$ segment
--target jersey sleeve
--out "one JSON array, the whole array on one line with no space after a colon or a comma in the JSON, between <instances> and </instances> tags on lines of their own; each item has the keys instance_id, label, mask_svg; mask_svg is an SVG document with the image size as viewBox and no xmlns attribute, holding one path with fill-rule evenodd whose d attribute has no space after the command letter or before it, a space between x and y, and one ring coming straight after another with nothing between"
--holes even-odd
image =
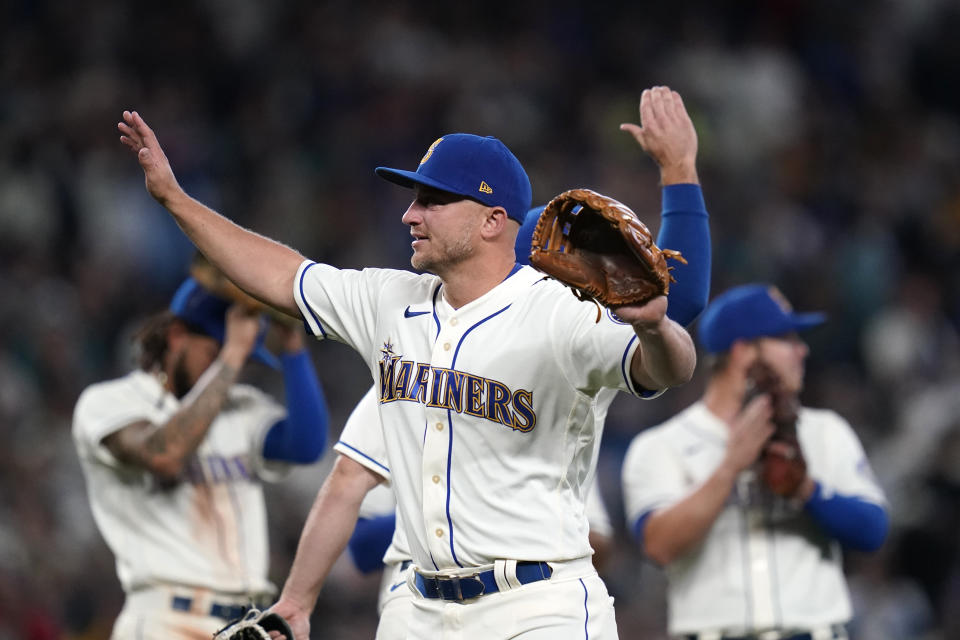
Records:
<instances>
[{"instance_id":1,"label":"jersey sleeve","mask_svg":"<svg viewBox=\"0 0 960 640\"><path fill-rule=\"evenodd\" d=\"M263 457L264 442L271 427L286 416L286 409L270 396L262 391L250 385L234 385L230 392L230 402L236 404L239 410L243 412L243 421L247 428L250 455L255 475L266 482L276 482L285 479L294 465L286 461L267 459Z\"/></svg>"},{"instance_id":2,"label":"jersey sleeve","mask_svg":"<svg viewBox=\"0 0 960 640\"><path fill-rule=\"evenodd\" d=\"M850 424L838 414L832 411L820 410L822 425L821 441L830 445L827 450L828 462L823 468L811 468L811 475L819 482L826 498L835 493L848 496L855 496L880 505L886 505L886 498L873 472L862 445Z\"/></svg>"},{"instance_id":3,"label":"jersey sleeve","mask_svg":"<svg viewBox=\"0 0 960 640\"><path fill-rule=\"evenodd\" d=\"M384 478L387 485L392 481L382 432L375 386L371 387L359 402L349 416L338 442L334 445L334 449L339 453L350 458Z\"/></svg>"},{"instance_id":4,"label":"jersey sleeve","mask_svg":"<svg viewBox=\"0 0 960 640\"><path fill-rule=\"evenodd\" d=\"M114 384L99 384L86 389L79 398L74 410L72 432L79 454L83 457L113 467L121 465L103 443L105 437L133 423L150 419L150 411L139 403L130 401L130 395L124 386Z\"/></svg>"},{"instance_id":5,"label":"jersey sleeve","mask_svg":"<svg viewBox=\"0 0 960 640\"><path fill-rule=\"evenodd\" d=\"M628 392L642 398L656 397L658 390L646 390L634 384L630 371L630 363L640 343L631 325L620 320L608 309L586 302L579 301L568 292L557 292L557 307L553 316L553 329L551 333L554 354L563 372L574 387L589 395L594 395L602 388L612 388Z\"/></svg>"},{"instance_id":6,"label":"jersey sleeve","mask_svg":"<svg viewBox=\"0 0 960 640\"><path fill-rule=\"evenodd\" d=\"M627 450L622 469L623 498L628 527L632 529L639 518L658 509L671 505L683 498L688 490L682 469L672 449L668 446L660 430L655 428L637 435Z\"/></svg>"},{"instance_id":7,"label":"jersey sleeve","mask_svg":"<svg viewBox=\"0 0 960 640\"><path fill-rule=\"evenodd\" d=\"M369 352L380 311L380 301L383 292L403 281L407 281L416 276L408 272L384 269L343 270L327 265L306 260L300 265L294 283L294 296L309 331L317 338L331 338L351 346L362 354Z\"/></svg>"}]
</instances>

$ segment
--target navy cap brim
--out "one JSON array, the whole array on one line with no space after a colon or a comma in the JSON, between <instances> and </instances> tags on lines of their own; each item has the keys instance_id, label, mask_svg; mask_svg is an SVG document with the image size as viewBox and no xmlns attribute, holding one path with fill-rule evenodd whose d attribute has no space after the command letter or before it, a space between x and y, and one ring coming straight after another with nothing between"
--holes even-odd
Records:
<instances>
[{"instance_id":1,"label":"navy cap brim","mask_svg":"<svg viewBox=\"0 0 960 640\"><path fill-rule=\"evenodd\" d=\"M450 193L476 199L475 196L462 193L460 190L442 182L415 172L385 167L377 167L374 172L382 178L397 185L407 188L412 188L416 185L424 185Z\"/></svg>"}]
</instances>

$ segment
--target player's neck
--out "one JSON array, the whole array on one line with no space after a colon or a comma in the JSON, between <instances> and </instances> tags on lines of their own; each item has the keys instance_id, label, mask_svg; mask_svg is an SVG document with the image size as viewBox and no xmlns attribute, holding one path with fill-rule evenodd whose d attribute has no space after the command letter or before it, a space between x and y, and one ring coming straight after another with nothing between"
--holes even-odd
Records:
<instances>
[{"instance_id":1,"label":"player's neck","mask_svg":"<svg viewBox=\"0 0 960 640\"><path fill-rule=\"evenodd\" d=\"M516 264L512 251L510 255L478 256L474 259L464 261L448 269L442 274L438 274L443 282L443 295L448 304L457 309L481 297L494 288L504 280Z\"/></svg>"}]
</instances>

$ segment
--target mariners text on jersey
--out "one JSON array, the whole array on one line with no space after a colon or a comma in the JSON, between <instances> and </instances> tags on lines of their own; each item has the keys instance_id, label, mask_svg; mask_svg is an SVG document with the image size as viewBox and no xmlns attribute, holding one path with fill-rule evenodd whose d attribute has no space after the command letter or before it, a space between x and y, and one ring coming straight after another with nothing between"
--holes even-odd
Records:
<instances>
[{"instance_id":1,"label":"mariners text on jersey","mask_svg":"<svg viewBox=\"0 0 960 640\"><path fill-rule=\"evenodd\" d=\"M402 359L402 355L394 355L392 343L386 342L381 350L382 357L379 363L379 400L381 404L398 401L418 402L429 407L448 409L452 411L486 419L522 432L530 432L536 425L537 417L533 407L533 392L525 389L512 390L505 384L499 381L465 372Z\"/></svg>"}]
</instances>

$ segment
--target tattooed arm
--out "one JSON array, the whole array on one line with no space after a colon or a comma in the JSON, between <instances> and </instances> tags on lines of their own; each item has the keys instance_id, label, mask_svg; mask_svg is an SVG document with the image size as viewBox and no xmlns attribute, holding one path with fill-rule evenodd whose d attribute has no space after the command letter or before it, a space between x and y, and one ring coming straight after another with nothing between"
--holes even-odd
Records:
<instances>
[{"instance_id":1,"label":"tattooed arm","mask_svg":"<svg viewBox=\"0 0 960 640\"><path fill-rule=\"evenodd\" d=\"M236 380L255 342L259 324L257 316L237 306L230 309L227 316L225 344L214 361L199 378L188 393L181 399L181 408L164 423L159 425L144 421L136 421L104 437L104 444L119 461L145 468L161 479L172 480L179 476L189 458L204 439L213 421L223 407L230 387Z\"/></svg>"}]
</instances>

